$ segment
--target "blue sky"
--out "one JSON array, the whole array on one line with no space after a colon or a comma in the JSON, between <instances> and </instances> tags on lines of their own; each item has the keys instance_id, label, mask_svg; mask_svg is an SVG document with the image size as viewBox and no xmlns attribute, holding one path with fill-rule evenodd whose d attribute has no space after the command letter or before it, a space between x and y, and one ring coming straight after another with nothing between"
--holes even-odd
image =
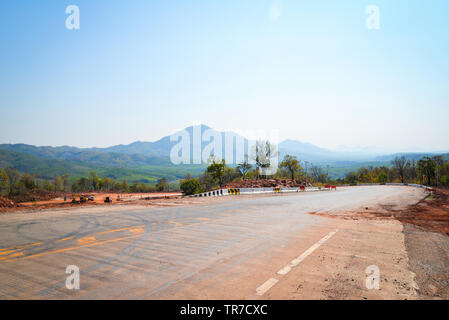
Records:
<instances>
[{"instance_id":1,"label":"blue sky","mask_svg":"<svg viewBox=\"0 0 449 320\"><path fill-rule=\"evenodd\" d=\"M445 0L421 1L402 0L388 1L302 1L298 0L198 1L122 1L76 0L64 1L0 0L0 143L26 143L40 145L105 146L136 141L153 141L178 129L200 122L220 130L278 129L281 140L287 138L310 142L323 147L354 146L374 146L390 150L449 150L449 2ZM80 30L65 29L66 7L72 3L80 7ZM380 10L380 30L368 30L365 26L367 5L377 5Z\"/></svg>"}]
</instances>

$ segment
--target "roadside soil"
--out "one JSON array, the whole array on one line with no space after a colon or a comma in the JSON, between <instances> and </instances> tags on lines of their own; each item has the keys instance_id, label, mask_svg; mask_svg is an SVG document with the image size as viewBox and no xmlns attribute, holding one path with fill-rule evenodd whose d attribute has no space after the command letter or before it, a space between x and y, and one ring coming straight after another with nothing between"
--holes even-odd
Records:
<instances>
[{"instance_id":1,"label":"roadside soil","mask_svg":"<svg viewBox=\"0 0 449 320\"><path fill-rule=\"evenodd\" d=\"M0 213L14 212L17 211L43 210L55 208L74 208L87 206L104 205L109 206L119 204L133 204L150 205L156 200L166 200L170 201L174 199L180 199L182 194L178 192L169 192L147 193L116 193L97 192L93 193L82 193L82 195L90 196L94 196L95 201L88 201L85 203L72 203L72 193L63 193L53 194L53 198L49 197L50 199L39 201L34 201L17 203L7 198L0 198ZM112 203L105 203L104 200L108 195L112 201ZM66 201L64 201L64 196L66 197Z\"/></svg>"},{"instance_id":2,"label":"roadside soil","mask_svg":"<svg viewBox=\"0 0 449 320\"><path fill-rule=\"evenodd\" d=\"M261 179L257 180L251 179L239 181L232 182L227 185L230 188L259 188L282 187L298 187L303 184L291 179L282 179L276 178L278 179Z\"/></svg>"},{"instance_id":3,"label":"roadside soil","mask_svg":"<svg viewBox=\"0 0 449 320\"><path fill-rule=\"evenodd\" d=\"M363 207L356 211L330 212L312 212L312 214L330 218L355 221L358 225L362 221L364 228L373 223L392 223L399 222L402 226L403 241L407 257L408 270L414 274L414 281L416 285L409 286L415 291L419 299L449 299L449 191L445 189L438 189L424 199L413 205L403 208L392 205L385 205L377 207ZM334 288L330 292L338 286L336 281ZM380 241L379 244L385 241Z\"/></svg>"}]
</instances>

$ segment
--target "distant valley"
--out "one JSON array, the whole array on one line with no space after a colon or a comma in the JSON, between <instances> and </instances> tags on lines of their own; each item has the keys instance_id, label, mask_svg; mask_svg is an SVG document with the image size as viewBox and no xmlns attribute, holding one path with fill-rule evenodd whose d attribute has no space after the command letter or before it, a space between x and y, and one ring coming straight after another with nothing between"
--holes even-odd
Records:
<instances>
[{"instance_id":1,"label":"distant valley","mask_svg":"<svg viewBox=\"0 0 449 320\"><path fill-rule=\"evenodd\" d=\"M126 145L117 145L105 148L80 148L68 146L55 147L20 144L0 144L0 167L5 168L10 166L24 173L30 173L40 178L51 179L54 175L68 173L71 178L87 175L90 171L94 170L100 175L119 180L125 178L132 182L155 183L158 179L165 177L171 181L175 181L184 177L186 173L197 175L204 171L206 164L173 165L170 160L170 151L177 141L171 141L168 135L154 142L145 142L139 141ZM293 140L285 140L278 145L280 159L287 154L296 156L299 160L306 161L311 165L329 167L329 172L332 177L343 177L344 174L361 166L373 166L390 165L391 160L399 154L417 160L427 155L436 155L429 153L413 153L380 155L366 154L359 152L335 151L319 147L312 144ZM213 134L221 136L224 142L225 133L216 131L205 125L200 125L198 129L202 133L209 129ZM192 138L194 130L193 126L184 129ZM249 140L236 134L232 134L244 140L246 147ZM208 142L203 142L202 147L208 144ZM445 154L446 159L449 154Z\"/></svg>"}]
</instances>

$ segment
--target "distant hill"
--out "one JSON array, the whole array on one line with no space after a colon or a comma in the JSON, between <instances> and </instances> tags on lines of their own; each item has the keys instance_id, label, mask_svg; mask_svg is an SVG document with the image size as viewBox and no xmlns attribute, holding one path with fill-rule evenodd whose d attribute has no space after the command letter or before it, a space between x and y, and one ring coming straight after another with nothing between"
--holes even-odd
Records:
<instances>
[{"instance_id":1,"label":"distant hill","mask_svg":"<svg viewBox=\"0 0 449 320\"><path fill-rule=\"evenodd\" d=\"M152 182L163 176L173 180L182 178L186 173L197 174L204 170L206 164L173 165L170 160L170 151L179 141L171 141L170 136L166 136L154 142L137 141L126 145L117 145L105 148L80 148L69 146L52 147L48 146L37 146L22 144L0 144L0 167L12 166L23 172L33 173L40 176L50 178L55 174L69 173L73 177L89 174L89 170L94 170L101 174L115 178L128 178L143 182ZM432 156L437 155L432 153L399 153L380 156L355 152L329 150L306 142L291 140L285 140L278 145L280 160L287 154L294 155L299 159L323 167L328 165L336 170L330 170L340 177L346 172L364 164L373 165L388 165L395 157L404 155L409 159L419 160L424 156ZM249 140L235 133L229 132L219 132L205 125L191 126L174 134L178 136L185 132L190 140L190 162L193 163L193 149L195 133L198 140L207 131L211 136L221 137L222 149L222 157L226 154L225 136L231 136L234 143L232 147L233 154L237 153L235 141L239 140L243 142L245 154L250 154ZM202 141L202 150L210 143ZM445 154L446 159L449 159L449 154Z\"/></svg>"},{"instance_id":2,"label":"distant hill","mask_svg":"<svg viewBox=\"0 0 449 320\"><path fill-rule=\"evenodd\" d=\"M29 173L43 179L52 179L56 173L57 175L68 174L71 179L83 176L88 176L91 171L96 171L100 176L112 178L120 181L125 178L130 182L156 183L160 178L165 177L171 181L182 179L188 173L196 176L205 170L205 166L184 166L162 165L148 165L137 167L120 167L108 166L107 164L97 165L81 161L71 160L63 160L44 158L40 158L34 155L6 150L0 150L0 168L12 167L23 173Z\"/></svg>"},{"instance_id":3,"label":"distant hill","mask_svg":"<svg viewBox=\"0 0 449 320\"><path fill-rule=\"evenodd\" d=\"M377 161L391 161L395 159L396 157L400 157L404 156L405 158L409 160L413 160L417 161L423 158L424 157L433 157L439 154L437 153L397 153L393 154L385 155L375 157ZM446 154L446 156L449 155L449 154Z\"/></svg>"}]
</instances>

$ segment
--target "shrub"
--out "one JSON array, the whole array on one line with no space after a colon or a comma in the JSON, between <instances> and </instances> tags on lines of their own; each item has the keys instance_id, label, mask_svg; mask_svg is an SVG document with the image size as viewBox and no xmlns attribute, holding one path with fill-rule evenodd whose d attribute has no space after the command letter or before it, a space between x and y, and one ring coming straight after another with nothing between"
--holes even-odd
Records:
<instances>
[{"instance_id":1,"label":"shrub","mask_svg":"<svg viewBox=\"0 0 449 320\"><path fill-rule=\"evenodd\" d=\"M188 180L183 180L180 185L180 189L182 190L185 195L190 195L201 192L201 186L197 179L186 179Z\"/></svg>"}]
</instances>

